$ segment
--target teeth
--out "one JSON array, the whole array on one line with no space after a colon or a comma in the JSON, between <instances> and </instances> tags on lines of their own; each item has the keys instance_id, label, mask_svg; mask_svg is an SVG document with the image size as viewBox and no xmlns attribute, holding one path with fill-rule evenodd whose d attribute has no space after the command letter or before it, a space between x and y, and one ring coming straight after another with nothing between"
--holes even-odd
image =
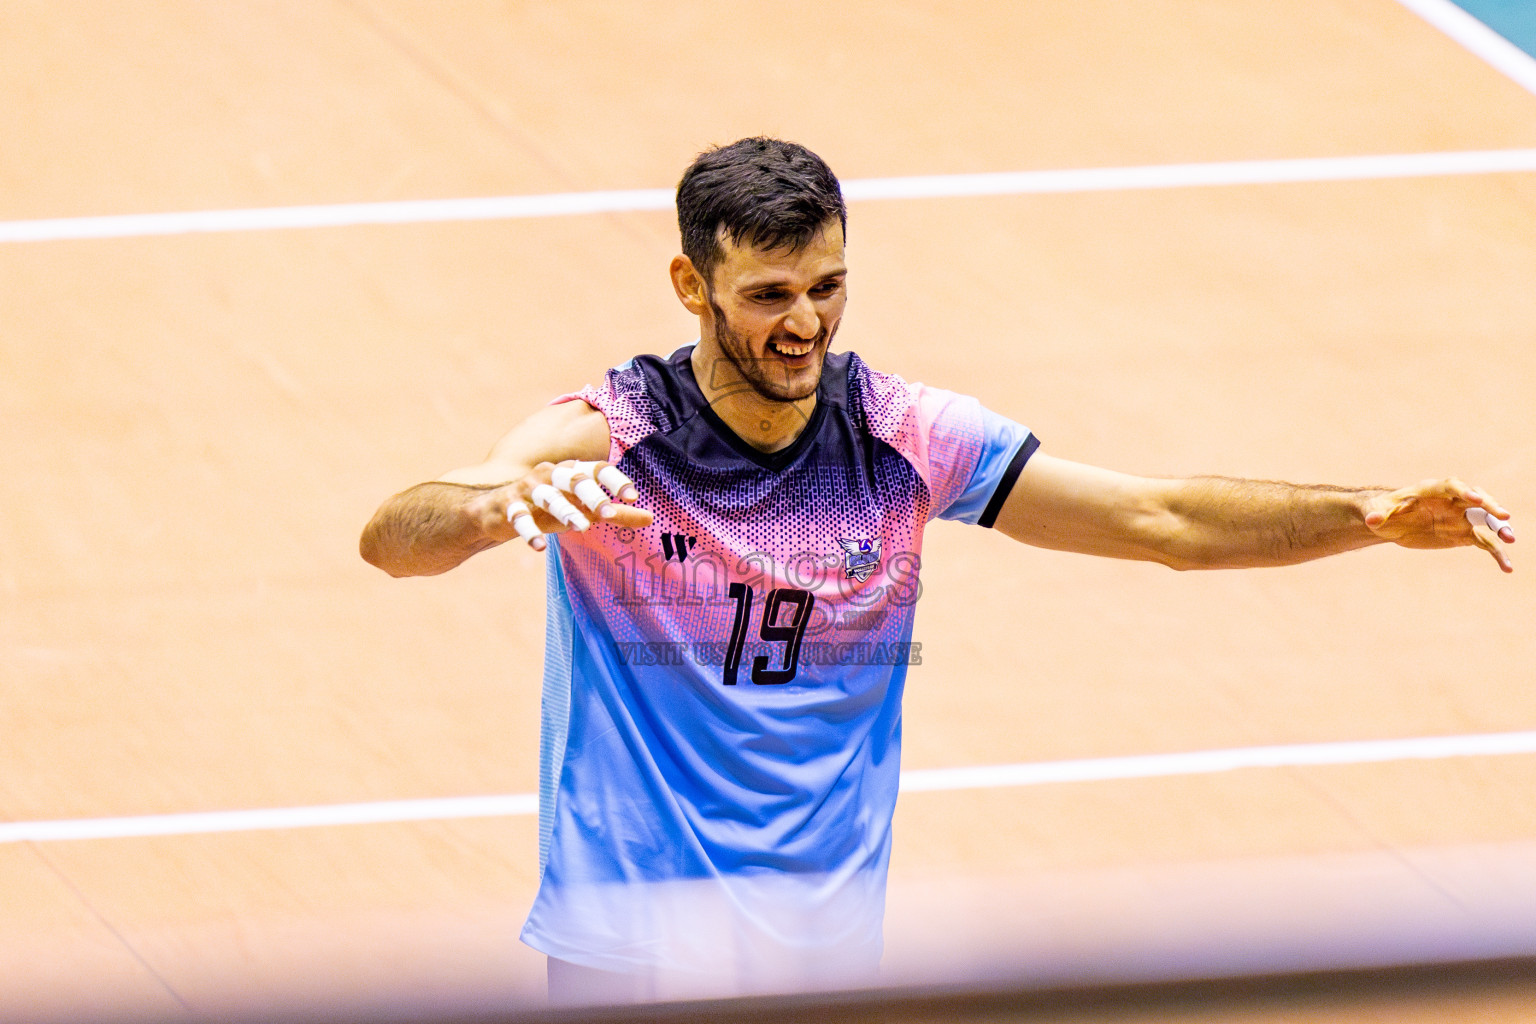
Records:
<instances>
[{"instance_id":1,"label":"teeth","mask_svg":"<svg viewBox=\"0 0 1536 1024\"><path fill-rule=\"evenodd\" d=\"M809 353L813 347L812 343L808 343L798 346L794 346L782 343L772 343L775 349L783 354L791 356L800 356Z\"/></svg>"}]
</instances>

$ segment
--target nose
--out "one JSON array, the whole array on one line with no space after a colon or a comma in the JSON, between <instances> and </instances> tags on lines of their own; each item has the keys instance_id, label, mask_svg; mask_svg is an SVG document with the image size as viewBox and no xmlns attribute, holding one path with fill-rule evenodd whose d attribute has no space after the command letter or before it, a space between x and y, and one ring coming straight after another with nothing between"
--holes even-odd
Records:
<instances>
[{"instance_id":1,"label":"nose","mask_svg":"<svg viewBox=\"0 0 1536 1024\"><path fill-rule=\"evenodd\" d=\"M785 328L801 340L812 340L820 331L820 318L809 295L803 293L795 301L784 321Z\"/></svg>"}]
</instances>

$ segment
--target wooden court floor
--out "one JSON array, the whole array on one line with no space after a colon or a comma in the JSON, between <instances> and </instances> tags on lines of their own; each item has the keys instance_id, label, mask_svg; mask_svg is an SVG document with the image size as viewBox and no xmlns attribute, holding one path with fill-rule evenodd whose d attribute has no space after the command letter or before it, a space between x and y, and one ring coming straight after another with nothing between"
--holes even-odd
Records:
<instances>
[{"instance_id":1,"label":"wooden court floor","mask_svg":"<svg viewBox=\"0 0 1536 1024\"><path fill-rule=\"evenodd\" d=\"M440 578L393 581L356 557L357 533L382 497L479 457L512 422L637 352L666 352L694 338L664 273L677 241L668 211L0 243L0 821L91 819L533 792L543 620L540 559L501 549ZM669 187L700 148L750 134L778 134L816 148L845 179L1536 148L1536 98L1394 0L1054 0L1017 4L719 2L696 5L288 0L120 5L98 0L10 0L0 27L0 221ZM839 343L890 372L976 395L1069 458L1151 475L1205 473L1390 486L1451 473L1482 484L1524 518L1536 511L1536 172L853 202L849 232L851 303ZM1045 553L948 523L930 531L905 722L905 767L921 769L1536 730L1536 562L1506 577L1482 553L1371 550L1286 570L1201 575ZM1330 903L1304 922L1322 936L1352 877L1455 914L1527 897L1536 859L1536 756L1507 755L906 794L898 810L887 937L891 964L951 967L1110 950L1266 907L1271 937L1286 930L1273 878ZM258 1004L539 999L543 959L515 940L536 881L536 821L505 817L0 844L0 1020L63 1019L108 1011L176 1019ZM1230 911L1175 898L1227 878ZM1479 1019L1530 1019L1508 1002Z\"/></svg>"}]
</instances>

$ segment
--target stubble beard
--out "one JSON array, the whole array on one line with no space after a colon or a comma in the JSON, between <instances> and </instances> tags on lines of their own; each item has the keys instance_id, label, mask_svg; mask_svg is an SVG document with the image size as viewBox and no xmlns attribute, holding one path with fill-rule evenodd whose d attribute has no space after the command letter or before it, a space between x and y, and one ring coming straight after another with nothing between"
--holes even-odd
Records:
<instances>
[{"instance_id":1,"label":"stubble beard","mask_svg":"<svg viewBox=\"0 0 1536 1024\"><path fill-rule=\"evenodd\" d=\"M816 373L804 384L792 387L782 366L770 357L760 358L752 356L748 342L731 327L725 314L711 296L707 300L713 315L715 339L724 355L736 369L742 380L762 399L777 403L788 403L802 400L815 393L820 383L821 367L831 338L824 324L812 342L812 352L817 358Z\"/></svg>"}]
</instances>

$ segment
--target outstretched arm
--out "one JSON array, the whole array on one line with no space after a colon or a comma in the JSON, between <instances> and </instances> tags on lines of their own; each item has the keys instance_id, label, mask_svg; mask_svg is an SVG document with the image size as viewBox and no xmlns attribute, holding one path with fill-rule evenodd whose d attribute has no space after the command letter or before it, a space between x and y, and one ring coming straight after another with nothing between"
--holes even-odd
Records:
<instances>
[{"instance_id":1,"label":"outstretched arm","mask_svg":"<svg viewBox=\"0 0 1536 1024\"><path fill-rule=\"evenodd\" d=\"M577 463L597 464L589 476L602 475L611 442L606 417L582 401L571 401L543 408L499 440L485 462L445 474L441 479L417 485L386 500L364 529L359 545L362 558L393 576L437 575L459 565L470 556L520 535L513 521L520 518L534 549L544 548L543 534L565 531L574 522L604 520L621 526L640 527L651 523L650 513L632 506L638 495L633 485L611 488L603 500L595 500L591 487L556 478L556 470ZM567 486L559 496L582 517L560 519L539 505L535 491L553 481ZM559 513L563 508L556 502L549 506ZM523 507L532 521L520 515Z\"/></svg>"},{"instance_id":2,"label":"outstretched arm","mask_svg":"<svg viewBox=\"0 0 1536 1024\"><path fill-rule=\"evenodd\" d=\"M1052 549L1158 562L1177 569L1273 566L1293 564L1382 542L1420 549L1474 545L1488 551L1506 573L1514 568L1502 546L1515 540L1507 511L1483 492L1454 479L1426 481L1400 489L1317 486L1212 477L1161 479L1135 477L1036 453L1020 474L994 526L1018 541ZM1496 520L1474 526L1466 515L1469 509L1487 510Z\"/></svg>"}]
</instances>

